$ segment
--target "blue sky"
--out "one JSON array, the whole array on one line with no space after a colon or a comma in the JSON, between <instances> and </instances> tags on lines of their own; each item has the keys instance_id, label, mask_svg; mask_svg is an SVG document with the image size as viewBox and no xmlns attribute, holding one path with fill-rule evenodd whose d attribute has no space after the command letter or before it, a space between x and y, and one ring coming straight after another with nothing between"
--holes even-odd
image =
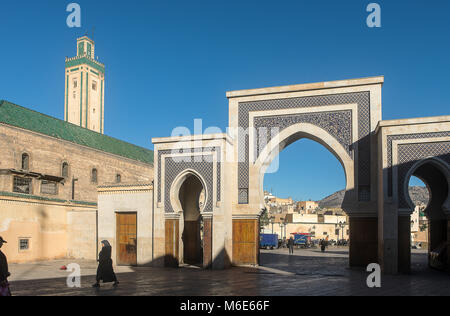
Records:
<instances>
[{"instance_id":1,"label":"blue sky","mask_svg":"<svg viewBox=\"0 0 450 316\"><path fill-rule=\"evenodd\" d=\"M449 25L450 2L446 0L378 1L382 10L382 27L378 29L367 28L366 23L368 1L357 0L287 1L133 1L77 1L82 7L82 29L68 28L65 23L68 14L65 10L70 1L54 0L42 1L1 1L0 6L2 17L1 37L3 43L1 53L0 99L4 99L62 119L64 103L64 57L76 55L76 38L95 29L96 53L106 66L105 132L109 135L152 149L150 138L170 135L174 127L185 126L193 130L194 119L202 118L204 127L217 126L224 130L228 123L228 104L224 92L232 90L382 75L386 76L383 91L383 119L441 115L449 114L449 95L450 52ZM266 177L265 188L272 188L277 194L302 199L318 199L345 187L344 173L336 159L321 146L310 141L300 141L285 150L280 157L280 172Z\"/></svg>"}]
</instances>

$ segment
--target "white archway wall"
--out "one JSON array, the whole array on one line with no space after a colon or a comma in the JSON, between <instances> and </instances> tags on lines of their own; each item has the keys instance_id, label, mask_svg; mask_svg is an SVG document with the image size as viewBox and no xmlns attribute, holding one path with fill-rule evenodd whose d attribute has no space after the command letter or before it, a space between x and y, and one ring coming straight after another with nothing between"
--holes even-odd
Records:
<instances>
[{"instance_id":1,"label":"white archway wall","mask_svg":"<svg viewBox=\"0 0 450 316\"><path fill-rule=\"evenodd\" d=\"M410 267L410 258L408 254L410 247L410 234L405 234L410 228L410 217L411 211L410 206L407 202L402 208L399 203L400 196L405 196L405 189L403 182L399 187L399 171L399 167L403 166L401 171L402 177L410 171L411 167L415 162L432 157L450 154L450 150L434 149L426 147L426 143L432 143L444 141L450 136L450 116L442 116L440 117L433 117L406 119L386 121L380 121L375 131L378 148L378 249L378 260L384 272L388 274L392 274L402 271L407 271ZM404 146L403 153L399 156L399 146ZM399 238L399 233L404 234Z\"/></svg>"},{"instance_id":2,"label":"white archway wall","mask_svg":"<svg viewBox=\"0 0 450 316\"><path fill-rule=\"evenodd\" d=\"M257 182L258 194L257 198L259 205L263 204L264 198L263 194L264 176L265 172L272 162L275 157L284 149L287 141L290 141L290 138L294 136L296 139L307 138L317 142L326 148L336 157L343 167L346 178L346 191L352 194L354 191L355 186L354 181L354 162L342 146L337 140L324 130L314 125L306 123L300 123L291 126L281 131L276 137L272 139L262 151L254 165L250 170L250 175L257 173L258 184ZM256 177L251 178L255 179Z\"/></svg>"}]
</instances>

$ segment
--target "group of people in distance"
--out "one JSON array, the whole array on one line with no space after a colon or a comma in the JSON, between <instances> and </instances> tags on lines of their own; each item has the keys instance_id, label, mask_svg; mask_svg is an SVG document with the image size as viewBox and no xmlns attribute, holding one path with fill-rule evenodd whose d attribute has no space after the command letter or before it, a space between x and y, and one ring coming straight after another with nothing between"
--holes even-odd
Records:
<instances>
[{"instance_id":1,"label":"group of people in distance","mask_svg":"<svg viewBox=\"0 0 450 316\"><path fill-rule=\"evenodd\" d=\"M292 236L288 239L287 245L289 249L289 254L293 254L294 252L294 245L295 245L294 241L294 237ZM321 239L319 243L319 245L321 249L322 252L325 252L326 248L328 245L328 240L326 239Z\"/></svg>"}]
</instances>

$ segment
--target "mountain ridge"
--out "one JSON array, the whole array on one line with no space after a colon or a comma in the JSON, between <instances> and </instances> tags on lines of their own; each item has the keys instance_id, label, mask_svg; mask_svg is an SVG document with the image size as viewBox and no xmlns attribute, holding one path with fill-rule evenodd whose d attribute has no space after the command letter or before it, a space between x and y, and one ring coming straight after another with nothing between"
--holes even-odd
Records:
<instances>
[{"instance_id":1,"label":"mountain ridge","mask_svg":"<svg viewBox=\"0 0 450 316\"><path fill-rule=\"evenodd\" d=\"M320 208L341 208L342 203L344 198L345 190L340 190L324 198L318 202ZM411 186L409 189L410 197L414 204L423 204L428 205L429 193L427 187L415 186Z\"/></svg>"}]
</instances>

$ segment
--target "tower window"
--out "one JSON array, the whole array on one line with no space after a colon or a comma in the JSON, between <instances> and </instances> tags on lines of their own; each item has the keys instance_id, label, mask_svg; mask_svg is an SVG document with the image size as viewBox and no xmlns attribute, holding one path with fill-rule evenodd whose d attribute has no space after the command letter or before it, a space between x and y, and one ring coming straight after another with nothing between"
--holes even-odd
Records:
<instances>
[{"instance_id":1,"label":"tower window","mask_svg":"<svg viewBox=\"0 0 450 316\"><path fill-rule=\"evenodd\" d=\"M74 79L73 82L73 87L74 89L77 88L77 79Z\"/></svg>"},{"instance_id":2,"label":"tower window","mask_svg":"<svg viewBox=\"0 0 450 316\"><path fill-rule=\"evenodd\" d=\"M120 174L116 174L116 183L120 183L121 181L121 175Z\"/></svg>"},{"instance_id":3,"label":"tower window","mask_svg":"<svg viewBox=\"0 0 450 316\"><path fill-rule=\"evenodd\" d=\"M97 83L98 82L94 81L92 83L92 90L97 91Z\"/></svg>"},{"instance_id":4,"label":"tower window","mask_svg":"<svg viewBox=\"0 0 450 316\"><path fill-rule=\"evenodd\" d=\"M93 183L97 183L98 181L98 173L97 169L93 168L95 169L92 169L91 176L91 182Z\"/></svg>"},{"instance_id":5,"label":"tower window","mask_svg":"<svg viewBox=\"0 0 450 316\"><path fill-rule=\"evenodd\" d=\"M84 43L82 42L81 41L78 45L78 55L83 55L85 54L84 49Z\"/></svg>"},{"instance_id":6,"label":"tower window","mask_svg":"<svg viewBox=\"0 0 450 316\"><path fill-rule=\"evenodd\" d=\"M93 108L93 112L95 115L95 108Z\"/></svg>"},{"instance_id":7,"label":"tower window","mask_svg":"<svg viewBox=\"0 0 450 316\"><path fill-rule=\"evenodd\" d=\"M73 95L74 100L76 97L76 92L74 90Z\"/></svg>"},{"instance_id":8,"label":"tower window","mask_svg":"<svg viewBox=\"0 0 450 316\"><path fill-rule=\"evenodd\" d=\"M22 156L21 165L21 169L26 170L30 169L29 168L29 155L27 153L23 153Z\"/></svg>"},{"instance_id":9,"label":"tower window","mask_svg":"<svg viewBox=\"0 0 450 316\"><path fill-rule=\"evenodd\" d=\"M62 165L61 173L64 178L68 177L69 171L69 166L67 162L64 162Z\"/></svg>"}]
</instances>

